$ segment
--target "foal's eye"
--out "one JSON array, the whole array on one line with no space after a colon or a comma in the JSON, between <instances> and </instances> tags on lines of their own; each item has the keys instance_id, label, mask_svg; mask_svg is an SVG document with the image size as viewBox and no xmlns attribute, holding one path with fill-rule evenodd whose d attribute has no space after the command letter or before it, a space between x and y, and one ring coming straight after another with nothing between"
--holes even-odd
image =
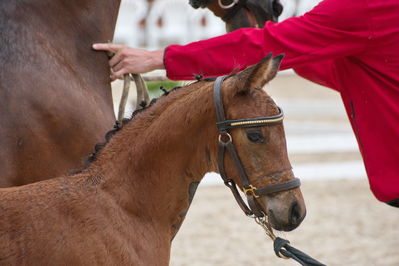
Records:
<instances>
[{"instance_id":1,"label":"foal's eye","mask_svg":"<svg viewBox=\"0 0 399 266\"><path fill-rule=\"evenodd\" d=\"M247 138L252 142L257 143L262 143L264 142L264 138L261 132L262 131L249 131L245 134L247 134Z\"/></svg>"}]
</instances>

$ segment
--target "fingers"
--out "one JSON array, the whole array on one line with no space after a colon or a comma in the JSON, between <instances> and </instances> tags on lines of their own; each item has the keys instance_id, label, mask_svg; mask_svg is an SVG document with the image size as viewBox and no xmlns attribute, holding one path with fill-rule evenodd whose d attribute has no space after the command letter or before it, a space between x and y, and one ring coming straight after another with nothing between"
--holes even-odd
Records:
<instances>
[{"instance_id":1,"label":"fingers","mask_svg":"<svg viewBox=\"0 0 399 266\"><path fill-rule=\"evenodd\" d=\"M93 45L93 49L97 50L108 51L114 53L114 56L110 59L109 64L113 72L110 79L114 80L122 76L127 73L143 73L151 71L157 69L164 69L165 67L163 63L164 51L163 49L159 50L151 51L133 48L122 45L106 43L97 43Z\"/></svg>"},{"instance_id":2,"label":"fingers","mask_svg":"<svg viewBox=\"0 0 399 266\"><path fill-rule=\"evenodd\" d=\"M120 71L123 68L122 63L123 58L124 60L125 52L123 52L127 47L123 45L107 43L95 43L97 44L93 44L93 49L103 51L108 51L114 53L114 56L110 59L109 64L113 72L111 79L114 80L120 77L124 74L128 72L124 71L126 70Z\"/></svg>"},{"instance_id":3,"label":"fingers","mask_svg":"<svg viewBox=\"0 0 399 266\"><path fill-rule=\"evenodd\" d=\"M113 73L110 77L113 82L115 80L122 77L123 75L128 73L126 69L122 69L118 71Z\"/></svg>"},{"instance_id":4,"label":"fingers","mask_svg":"<svg viewBox=\"0 0 399 266\"><path fill-rule=\"evenodd\" d=\"M113 72L110 77L112 81L113 81L123 76L123 75L128 73L128 70L123 62L126 56L126 51L124 51L127 47L123 45L107 43L96 43L92 45L93 50L106 51L114 53L114 56L110 59L109 64Z\"/></svg>"},{"instance_id":5,"label":"fingers","mask_svg":"<svg viewBox=\"0 0 399 266\"><path fill-rule=\"evenodd\" d=\"M115 72L116 72L122 69L126 66L126 63L122 61L119 61L118 63L113 66L112 67L112 71Z\"/></svg>"},{"instance_id":6,"label":"fingers","mask_svg":"<svg viewBox=\"0 0 399 266\"><path fill-rule=\"evenodd\" d=\"M129 70L127 65L126 62L121 60L113 66L112 67L112 75L110 76L112 81L113 81L119 78L123 77L123 75L129 73Z\"/></svg>"},{"instance_id":7,"label":"fingers","mask_svg":"<svg viewBox=\"0 0 399 266\"><path fill-rule=\"evenodd\" d=\"M123 61L123 55L125 55L121 52L124 50L121 49L117 51L114 56L110 59L109 64L110 67L112 68L118 64L122 59Z\"/></svg>"},{"instance_id":8,"label":"fingers","mask_svg":"<svg viewBox=\"0 0 399 266\"><path fill-rule=\"evenodd\" d=\"M124 67L126 66L125 65L122 61L120 62L112 68L112 75L110 77L112 81L116 80L116 79L120 78L125 74L129 73L128 69Z\"/></svg>"},{"instance_id":9,"label":"fingers","mask_svg":"<svg viewBox=\"0 0 399 266\"><path fill-rule=\"evenodd\" d=\"M109 51L113 53L117 53L120 49L124 47L124 45L115 44L109 43L96 43L92 45L92 48L95 50L105 51Z\"/></svg>"}]
</instances>

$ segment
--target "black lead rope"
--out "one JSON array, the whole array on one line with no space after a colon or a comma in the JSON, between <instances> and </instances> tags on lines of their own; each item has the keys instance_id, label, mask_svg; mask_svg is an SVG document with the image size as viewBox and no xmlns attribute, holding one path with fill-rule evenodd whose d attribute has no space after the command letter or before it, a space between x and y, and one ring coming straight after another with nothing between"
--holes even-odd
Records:
<instances>
[{"instance_id":1,"label":"black lead rope","mask_svg":"<svg viewBox=\"0 0 399 266\"><path fill-rule=\"evenodd\" d=\"M266 235L270 237L273 241L274 250L277 257L285 259L292 259L296 261L300 264L304 266L326 266L326 265L314 259L305 253L293 247L288 240L275 236L275 235L271 226L268 222L267 215L263 217L254 217L255 222L261 226L264 230Z\"/></svg>"},{"instance_id":2,"label":"black lead rope","mask_svg":"<svg viewBox=\"0 0 399 266\"><path fill-rule=\"evenodd\" d=\"M298 262L300 264L304 266L326 266L326 265L314 259L305 253L291 246L289 241L281 238L280 237L276 237L274 241L274 249L275 253L279 258L282 255L286 257L291 258Z\"/></svg>"}]
</instances>

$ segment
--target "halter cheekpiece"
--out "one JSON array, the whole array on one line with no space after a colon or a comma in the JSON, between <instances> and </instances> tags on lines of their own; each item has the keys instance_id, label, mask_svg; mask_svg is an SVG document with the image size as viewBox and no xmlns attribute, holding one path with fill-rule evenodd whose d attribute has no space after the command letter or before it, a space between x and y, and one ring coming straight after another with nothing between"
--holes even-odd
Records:
<instances>
[{"instance_id":1,"label":"halter cheekpiece","mask_svg":"<svg viewBox=\"0 0 399 266\"><path fill-rule=\"evenodd\" d=\"M216 124L219 131L219 140L218 163L219 172L226 186L230 188L237 202L246 215L249 216L263 217L265 215L256 199L260 196L263 196L296 188L300 186L300 180L296 178L280 183L257 188L251 184L239 157L234 147L231 136L227 129L237 128L273 125L282 123L284 116L282 109L278 106L279 114L267 117L251 118L232 120L226 120L225 115L222 98L222 83L227 76L222 76L217 78L216 78L213 89L217 120ZM224 167L224 158L226 151L226 149L232 158L240 177L243 187L242 189L247 198L248 206L244 201L241 196L234 181L227 177Z\"/></svg>"}]
</instances>

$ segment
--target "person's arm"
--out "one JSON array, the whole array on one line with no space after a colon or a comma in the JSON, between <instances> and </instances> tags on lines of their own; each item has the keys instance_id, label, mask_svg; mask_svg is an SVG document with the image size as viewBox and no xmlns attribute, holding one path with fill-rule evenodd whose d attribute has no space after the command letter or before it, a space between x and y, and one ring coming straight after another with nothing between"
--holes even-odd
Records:
<instances>
[{"instance_id":1,"label":"person's arm","mask_svg":"<svg viewBox=\"0 0 399 266\"><path fill-rule=\"evenodd\" d=\"M229 74L242 69L259 61L271 51L275 55L282 53L286 54L280 69L295 68L305 75L306 66L311 64L315 66L319 62L362 53L367 48L368 42L373 36L367 22L370 17L367 7L367 0L347 0L344 5L342 0L324 0L311 11L300 17L291 18L279 23L268 22L263 29L245 28L217 37L184 45L172 45L163 50L149 51L109 44L96 44L92 47L97 50L105 50L117 53L109 63L114 72L112 79L119 77L126 73L141 73L166 67L167 75L170 79L183 80L193 79L197 74L205 77ZM318 67L318 71L322 74L323 69Z\"/></svg>"},{"instance_id":2,"label":"person's arm","mask_svg":"<svg viewBox=\"0 0 399 266\"><path fill-rule=\"evenodd\" d=\"M334 64L334 60L329 60L319 61L316 63L311 63L303 65L294 68L294 71L300 76L311 81L323 86L331 88L337 90L339 86L338 86L336 78L336 64Z\"/></svg>"},{"instance_id":3,"label":"person's arm","mask_svg":"<svg viewBox=\"0 0 399 266\"><path fill-rule=\"evenodd\" d=\"M367 49L368 40L373 37L367 21L371 18L368 12L366 0L347 0L344 5L342 0L325 0L311 11L300 17L291 18L279 23L268 22L263 29L245 28L214 38L185 45L170 45L165 51L164 61L168 77L172 79L193 79L194 75L201 75L205 77L222 75L243 69L247 66L254 64L270 52L276 55L282 53L286 54L280 69L295 68L304 71L306 65L313 64L341 57L359 54ZM320 67L319 72L324 71Z\"/></svg>"}]
</instances>

